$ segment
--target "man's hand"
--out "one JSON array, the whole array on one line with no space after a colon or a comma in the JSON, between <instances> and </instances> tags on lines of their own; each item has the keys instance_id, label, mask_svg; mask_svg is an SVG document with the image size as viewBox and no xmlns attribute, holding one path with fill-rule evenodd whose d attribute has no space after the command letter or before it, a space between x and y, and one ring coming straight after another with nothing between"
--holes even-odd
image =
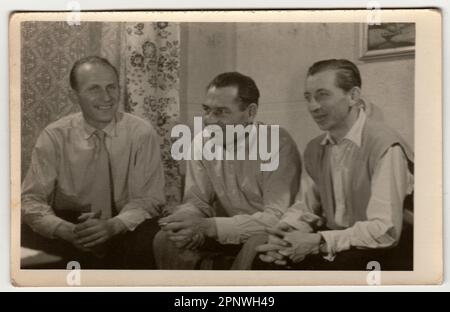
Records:
<instances>
[{"instance_id":1,"label":"man's hand","mask_svg":"<svg viewBox=\"0 0 450 312\"><path fill-rule=\"evenodd\" d=\"M110 239L117 234L117 228L114 224L114 222L120 222L120 220L113 219L107 220L103 220L90 218L82 223L75 226L74 231L76 238L75 242L85 248L92 248L100 245L106 242Z\"/></svg>"},{"instance_id":2,"label":"man's hand","mask_svg":"<svg viewBox=\"0 0 450 312\"><path fill-rule=\"evenodd\" d=\"M256 250L261 253L258 257L263 261L269 263L273 263L279 265L287 265L288 258L284 255L282 255L279 251L289 246L289 243L283 239L285 232L289 232L294 230L294 228L288 224L281 221L278 225L272 228L267 228L266 231L269 235L267 244L262 245L258 246Z\"/></svg>"},{"instance_id":3,"label":"man's hand","mask_svg":"<svg viewBox=\"0 0 450 312\"><path fill-rule=\"evenodd\" d=\"M195 249L203 245L206 237L215 237L217 232L215 224L213 220L209 218L205 218L200 212L184 209L183 210L179 210L167 217L160 219L159 223L161 227L168 235L170 240L179 248Z\"/></svg>"},{"instance_id":4,"label":"man's hand","mask_svg":"<svg viewBox=\"0 0 450 312\"><path fill-rule=\"evenodd\" d=\"M76 243L76 236L74 232L75 228L75 224L70 223L66 221L64 221L56 228L55 232L55 236L74 245L76 248L84 252L86 252L91 251L87 248L84 248L84 247Z\"/></svg>"},{"instance_id":5,"label":"man's hand","mask_svg":"<svg viewBox=\"0 0 450 312\"><path fill-rule=\"evenodd\" d=\"M205 240L205 235L202 233L196 233L189 229L184 229L177 231L166 230L164 225L162 228L166 233L168 235L168 239L174 243L177 248L183 248L192 250L196 250L204 244Z\"/></svg>"},{"instance_id":6,"label":"man's hand","mask_svg":"<svg viewBox=\"0 0 450 312\"><path fill-rule=\"evenodd\" d=\"M320 251L322 236L317 233L308 233L294 229L285 223L280 223L277 227L268 229L266 230L269 234L269 242L266 244L258 247L257 251L264 253L260 255L260 259L265 262L278 264L279 265L286 265L288 259L295 263L303 261L305 257L311 254L318 254Z\"/></svg>"},{"instance_id":7,"label":"man's hand","mask_svg":"<svg viewBox=\"0 0 450 312\"><path fill-rule=\"evenodd\" d=\"M291 232L286 232L284 235L284 240L289 243L291 246L280 250L279 252L284 255L288 257L292 262L297 263L303 261L305 257L311 254L318 254L320 251L320 246L322 238L321 234L315 233L306 233L298 231L293 231Z\"/></svg>"}]
</instances>

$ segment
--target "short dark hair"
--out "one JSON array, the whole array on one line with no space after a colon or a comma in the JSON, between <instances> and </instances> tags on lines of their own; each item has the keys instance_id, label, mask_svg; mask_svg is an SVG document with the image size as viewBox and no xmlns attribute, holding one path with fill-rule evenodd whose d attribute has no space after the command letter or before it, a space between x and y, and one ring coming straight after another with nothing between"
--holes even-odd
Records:
<instances>
[{"instance_id":1,"label":"short dark hair","mask_svg":"<svg viewBox=\"0 0 450 312\"><path fill-rule=\"evenodd\" d=\"M88 56L80 59L75 62L72 67L70 73L69 77L70 85L72 89L77 90L78 88L78 83L76 75L77 75L78 68L84 64L88 63L91 64L96 64L105 66L109 67L113 69L115 73L117 78L119 77L118 71L117 71L116 67L111 64L107 59L99 56Z\"/></svg>"},{"instance_id":2,"label":"short dark hair","mask_svg":"<svg viewBox=\"0 0 450 312\"><path fill-rule=\"evenodd\" d=\"M241 101L240 109L243 110L247 108L249 104L254 103L257 105L259 104L260 93L258 89L254 80L250 77L242 74L238 72L226 72L218 75L208 84L207 89L208 90L212 87L220 88L224 87L228 87L232 86L237 87L238 91L238 97Z\"/></svg>"},{"instance_id":3,"label":"short dark hair","mask_svg":"<svg viewBox=\"0 0 450 312\"><path fill-rule=\"evenodd\" d=\"M361 88L362 84L361 77L359 70L356 65L352 62L348 60L344 59L329 59L316 62L308 69L307 77L314 75L319 72L322 72L328 70L336 70L336 78L335 82L336 86L342 89L347 92L351 90L353 87L357 87Z\"/></svg>"}]
</instances>

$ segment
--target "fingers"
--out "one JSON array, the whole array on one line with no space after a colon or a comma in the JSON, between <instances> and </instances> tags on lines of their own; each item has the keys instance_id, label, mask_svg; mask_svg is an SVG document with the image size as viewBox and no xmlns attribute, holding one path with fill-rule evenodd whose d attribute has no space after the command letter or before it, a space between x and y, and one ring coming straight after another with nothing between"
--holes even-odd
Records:
<instances>
[{"instance_id":1,"label":"fingers","mask_svg":"<svg viewBox=\"0 0 450 312\"><path fill-rule=\"evenodd\" d=\"M80 222L83 222L89 219L99 219L101 217L102 211L98 211L96 212L85 212L81 214L78 218L79 223Z\"/></svg>"},{"instance_id":2,"label":"fingers","mask_svg":"<svg viewBox=\"0 0 450 312\"><path fill-rule=\"evenodd\" d=\"M289 247L290 245L290 243L288 241L281 239L278 237L273 235L269 235L269 244L280 245L278 246Z\"/></svg>"},{"instance_id":3,"label":"fingers","mask_svg":"<svg viewBox=\"0 0 450 312\"><path fill-rule=\"evenodd\" d=\"M270 251L265 254L271 257L275 259L273 260L285 260L285 257L279 253L274 251Z\"/></svg>"},{"instance_id":4,"label":"fingers","mask_svg":"<svg viewBox=\"0 0 450 312\"><path fill-rule=\"evenodd\" d=\"M294 253L293 249L289 248L285 248L287 249L283 249L279 250L279 253L284 256L289 257L293 255Z\"/></svg>"},{"instance_id":5,"label":"fingers","mask_svg":"<svg viewBox=\"0 0 450 312\"><path fill-rule=\"evenodd\" d=\"M189 247L192 249L196 249L202 246L205 242L205 236L199 233L196 233L193 237L191 246Z\"/></svg>"},{"instance_id":6,"label":"fingers","mask_svg":"<svg viewBox=\"0 0 450 312\"><path fill-rule=\"evenodd\" d=\"M180 222L185 220L186 216L180 213L174 213L166 217L160 219L159 221L160 225L161 223L165 223Z\"/></svg>"},{"instance_id":7,"label":"fingers","mask_svg":"<svg viewBox=\"0 0 450 312\"><path fill-rule=\"evenodd\" d=\"M89 217L90 219L93 213L89 212L90 213L83 213L76 219L80 222L83 222L89 219Z\"/></svg>"},{"instance_id":8,"label":"fingers","mask_svg":"<svg viewBox=\"0 0 450 312\"><path fill-rule=\"evenodd\" d=\"M96 224L88 228L84 229L80 231L75 231L75 235L77 239L79 239L87 237L94 234L98 233L101 229L98 224Z\"/></svg>"},{"instance_id":9,"label":"fingers","mask_svg":"<svg viewBox=\"0 0 450 312\"><path fill-rule=\"evenodd\" d=\"M91 242L84 245L85 248L91 248L97 246L106 242L108 238L105 236L103 236Z\"/></svg>"},{"instance_id":10,"label":"fingers","mask_svg":"<svg viewBox=\"0 0 450 312\"><path fill-rule=\"evenodd\" d=\"M169 240L173 242L190 241L190 237L189 236L181 235L172 235L168 236Z\"/></svg>"},{"instance_id":11,"label":"fingers","mask_svg":"<svg viewBox=\"0 0 450 312\"><path fill-rule=\"evenodd\" d=\"M272 263L276 260L275 259L269 256L264 254L260 254L259 256L260 260L262 260L264 262L268 263Z\"/></svg>"},{"instance_id":12,"label":"fingers","mask_svg":"<svg viewBox=\"0 0 450 312\"><path fill-rule=\"evenodd\" d=\"M86 229L96 225L100 222L99 221L98 219L92 219L92 218L87 220L82 223L75 225L74 230L75 233L79 232Z\"/></svg>"},{"instance_id":13,"label":"fingers","mask_svg":"<svg viewBox=\"0 0 450 312\"><path fill-rule=\"evenodd\" d=\"M256 247L256 251L260 252L261 253L265 253L271 251L277 251L283 248L283 246L272 244L264 244Z\"/></svg>"},{"instance_id":14,"label":"fingers","mask_svg":"<svg viewBox=\"0 0 450 312\"><path fill-rule=\"evenodd\" d=\"M291 231L294 228L288 224L284 222L280 222L282 223L278 224L277 228L282 231L287 232Z\"/></svg>"},{"instance_id":15,"label":"fingers","mask_svg":"<svg viewBox=\"0 0 450 312\"><path fill-rule=\"evenodd\" d=\"M201 244L199 240L191 240L185 247L186 249L193 250L197 249Z\"/></svg>"},{"instance_id":16,"label":"fingers","mask_svg":"<svg viewBox=\"0 0 450 312\"><path fill-rule=\"evenodd\" d=\"M286 234L287 233L277 228L265 228L266 232L270 234L279 238L283 239Z\"/></svg>"},{"instance_id":17,"label":"fingers","mask_svg":"<svg viewBox=\"0 0 450 312\"><path fill-rule=\"evenodd\" d=\"M91 235L83 237L83 238L76 240L76 243L84 246L104 236L107 236L105 232L103 231L99 232L96 232Z\"/></svg>"},{"instance_id":18,"label":"fingers","mask_svg":"<svg viewBox=\"0 0 450 312\"><path fill-rule=\"evenodd\" d=\"M279 254L277 255L273 252L265 254L260 254L259 257L263 262L270 263L274 263L274 264L282 266L287 265L287 260L283 259L285 258L279 259Z\"/></svg>"},{"instance_id":19,"label":"fingers","mask_svg":"<svg viewBox=\"0 0 450 312\"><path fill-rule=\"evenodd\" d=\"M181 230L186 229L186 225L184 223L178 222L173 222L168 224L161 228L165 231L168 231L177 232Z\"/></svg>"},{"instance_id":20,"label":"fingers","mask_svg":"<svg viewBox=\"0 0 450 312\"><path fill-rule=\"evenodd\" d=\"M274 263L278 265L283 266L287 265L287 261L285 260L275 260Z\"/></svg>"},{"instance_id":21,"label":"fingers","mask_svg":"<svg viewBox=\"0 0 450 312\"><path fill-rule=\"evenodd\" d=\"M169 231L168 235L175 235L191 237L193 234L193 233L192 229L186 228L181 228L183 229L177 231L167 230Z\"/></svg>"}]
</instances>

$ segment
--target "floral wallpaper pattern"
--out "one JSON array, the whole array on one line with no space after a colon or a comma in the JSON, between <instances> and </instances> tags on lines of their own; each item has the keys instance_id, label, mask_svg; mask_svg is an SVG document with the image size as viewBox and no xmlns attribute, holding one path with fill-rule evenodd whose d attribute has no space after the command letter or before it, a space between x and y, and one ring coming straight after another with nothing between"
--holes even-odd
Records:
<instances>
[{"instance_id":1,"label":"floral wallpaper pattern","mask_svg":"<svg viewBox=\"0 0 450 312\"><path fill-rule=\"evenodd\" d=\"M69 87L68 77L71 66L79 58L90 55L100 55L110 60L119 70L121 86L121 109L139 116L151 123L160 136L162 157L166 178L166 194L169 207L179 203L181 196L181 181L178 162L174 161L170 154L171 142L170 133L172 126L178 122L179 112L179 83L180 49L179 24L163 22L147 23L109 23L87 22L77 26L70 26L64 22L24 22L22 26L22 44L21 69L22 75L21 94L22 116L22 176L23 178L29 165L32 149L38 136L46 125L66 115L80 110Z\"/></svg>"},{"instance_id":2,"label":"floral wallpaper pattern","mask_svg":"<svg viewBox=\"0 0 450 312\"><path fill-rule=\"evenodd\" d=\"M126 23L124 57L125 55L127 101L125 103L125 110L149 120L157 131L161 139L161 150L166 179L166 192L169 205L179 202L181 185L178 162L172 159L170 152L172 141L170 136L172 127L179 121L179 82L180 50L179 25L174 23L158 22L156 23Z\"/></svg>"}]
</instances>

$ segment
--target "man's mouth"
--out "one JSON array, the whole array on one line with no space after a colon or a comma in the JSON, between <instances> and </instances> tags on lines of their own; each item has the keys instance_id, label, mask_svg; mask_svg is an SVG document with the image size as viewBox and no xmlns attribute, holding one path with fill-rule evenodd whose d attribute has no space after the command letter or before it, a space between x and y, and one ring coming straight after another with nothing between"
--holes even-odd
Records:
<instances>
[{"instance_id":1,"label":"man's mouth","mask_svg":"<svg viewBox=\"0 0 450 312\"><path fill-rule=\"evenodd\" d=\"M314 118L317 122L320 122L324 120L327 116L328 115L325 114L321 115L315 115Z\"/></svg>"},{"instance_id":2,"label":"man's mouth","mask_svg":"<svg viewBox=\"0 0 450 312\"><path fill-rule=\"evenodd\" d=\"M103 111L109 110L113 107L112 103L111 105L100 105L94 107L97 109Z\"/></svg>"}]
</instances>

